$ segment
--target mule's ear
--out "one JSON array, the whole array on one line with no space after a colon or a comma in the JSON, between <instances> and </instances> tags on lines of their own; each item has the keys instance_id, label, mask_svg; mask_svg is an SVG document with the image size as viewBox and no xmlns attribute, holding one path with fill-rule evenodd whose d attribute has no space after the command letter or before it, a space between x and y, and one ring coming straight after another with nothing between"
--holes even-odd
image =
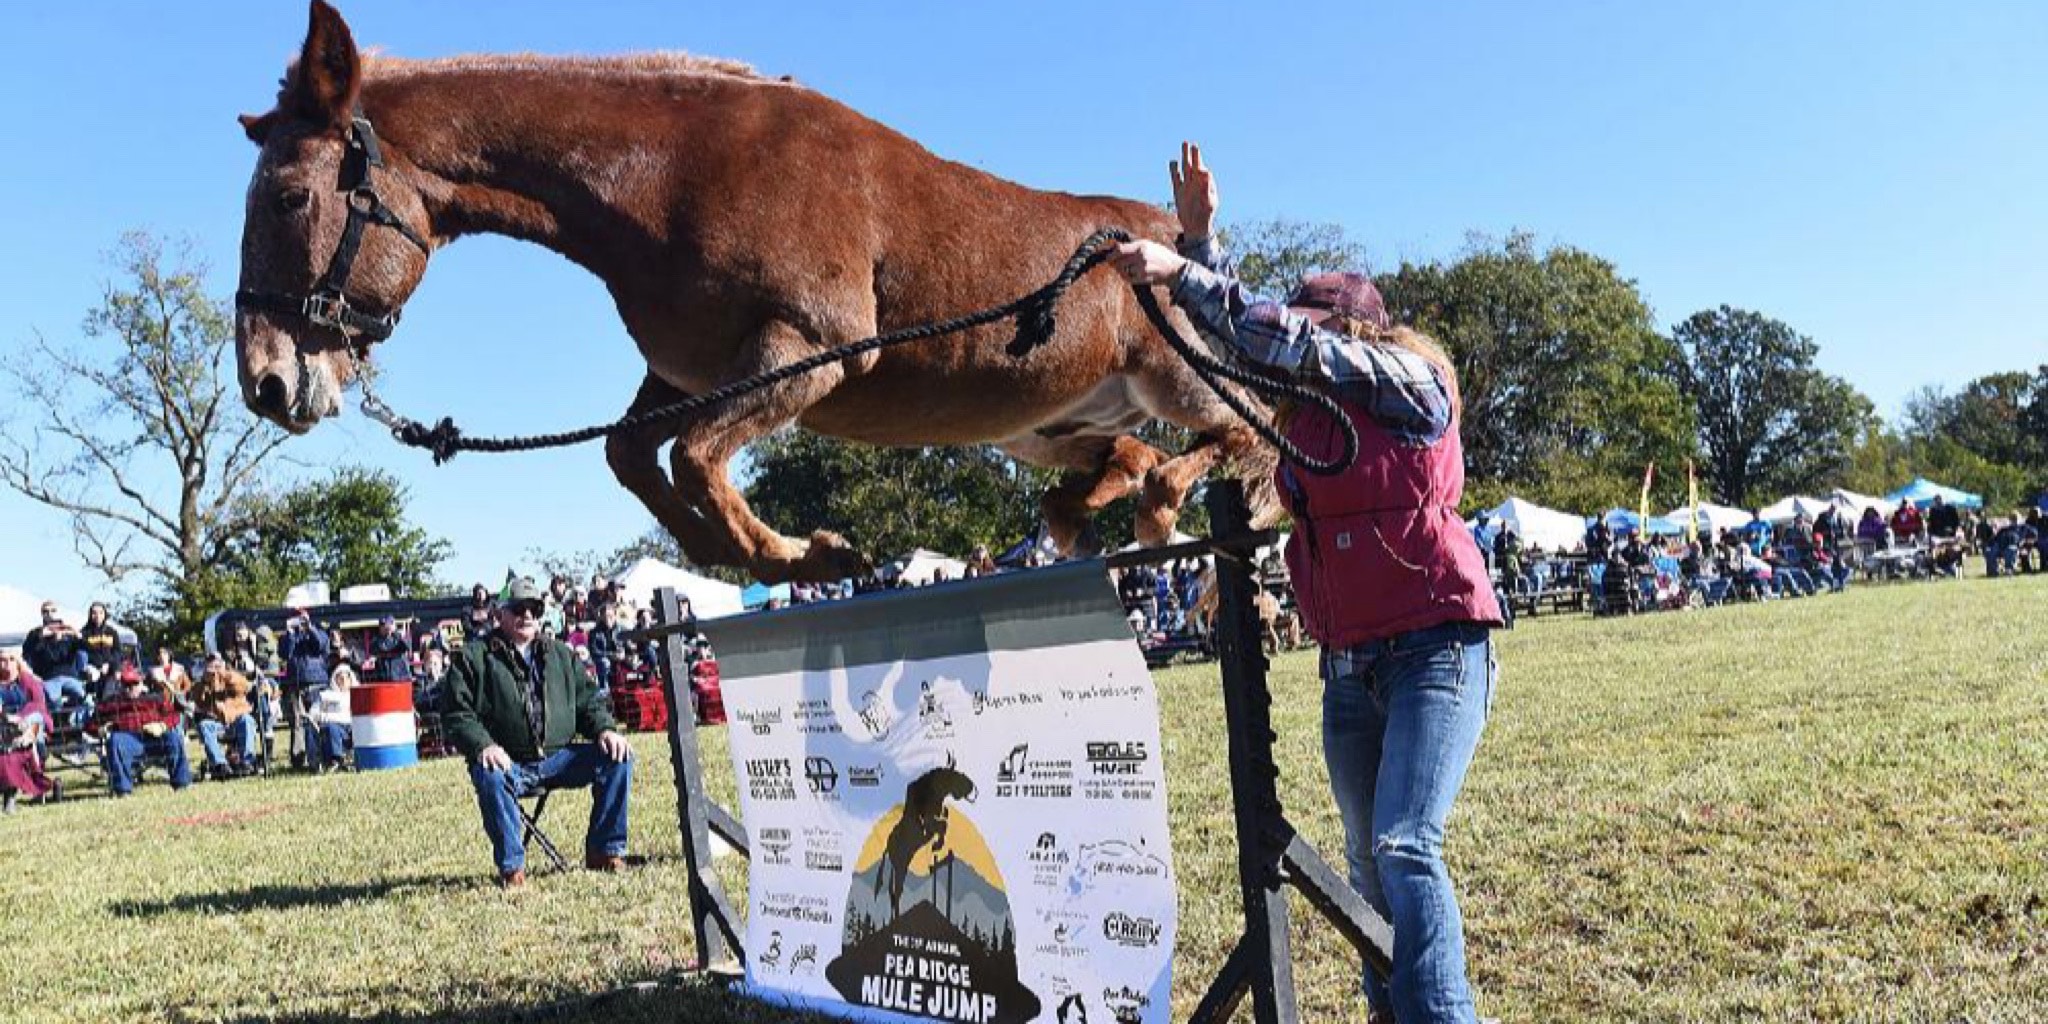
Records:
<instances>
[{"instance_id":1,"label":"mule's ear","mask_svg":"<svg viewBox=\"0 0 2048 1024\"><path fill-rule=\"evenodd\" d=\"M312 0L308 32L287 91L293 112L308 119L339 128L348 124L359 95L361 83L361 61L350 31L338 12L323 0Z\"/></svg>"},{"instance_id":2,"label":"mule's ear","mask_svg":"<svg viewBox=\"0 0 2048 1024\"><path fill-rule=\"evenodd\" d=\"M274 110L261 115L244 114L238 116L238 120L250 140L260 147L264 145L270 132L276 121L278 113Z\"/></svg>"}]
</instances>

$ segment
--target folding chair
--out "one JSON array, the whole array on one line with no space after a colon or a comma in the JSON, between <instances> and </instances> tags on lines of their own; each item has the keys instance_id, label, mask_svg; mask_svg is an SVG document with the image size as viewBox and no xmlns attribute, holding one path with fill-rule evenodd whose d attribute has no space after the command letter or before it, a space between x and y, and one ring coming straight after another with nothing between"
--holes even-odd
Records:
<instances>
[{"instance_id":1,"label":"folding chair","mask_svg":"<svg viewBox=\"0 0 2048 1024\"><path fill-rule=\"evenodd\" d=\"M550 787L543 787L532 793L515 801L523 826L522 845L538 845L556 871L568 871L569 864L554 843L540 827L540 822L553 791ZM530 812L526 803L529 799L534 802Z\"/></svg>"}]
</instances>

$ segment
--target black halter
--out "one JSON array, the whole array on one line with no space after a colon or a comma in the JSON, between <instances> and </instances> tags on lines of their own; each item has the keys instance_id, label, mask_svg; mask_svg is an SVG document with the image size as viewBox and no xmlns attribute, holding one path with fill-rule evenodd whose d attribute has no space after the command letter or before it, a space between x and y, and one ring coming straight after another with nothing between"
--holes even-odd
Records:
<instances>
[{"instance_id":1,"label":"black halter","mask_svg":"<svg viewBox=\"0 0 2048 1024\"><path fill-rule=\"evenodd\" d=\"M386 340L393 332L401 315L398 308L378 317L361 311L347 295L347 286L366 226L373 223L393 228L424 253L431 254L430 243L392 211L376 192L370 170L385 166L372 123L357 108L345 139L347 147L338 176L337 190L347 195L348 217L330 264L315 291L307 295L240 289L236 294L236 307L298 316L317 326L337 329L359 344Z\"/></svg>"}]
</instances>

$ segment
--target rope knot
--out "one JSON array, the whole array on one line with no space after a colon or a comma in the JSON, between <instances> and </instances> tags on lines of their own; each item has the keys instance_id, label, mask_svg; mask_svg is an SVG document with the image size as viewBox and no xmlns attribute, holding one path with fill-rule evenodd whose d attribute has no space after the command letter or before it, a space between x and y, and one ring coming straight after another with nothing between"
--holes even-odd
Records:
<instances>
[{"instance_id":1,"label":"rope knot","mask_svg":"<svg viewBox=\"0 0 2048 1024\"><path fill-rule=\"evenodd\" d=\"M460 429L454 424L451 417L444 417L430 429L417 421L409 420L393 429L394 436L402 443L408 446L428 449L432 455L435 465L442 465L451 460L462 448L462 437Z\"/></svg>"}]
</instances>

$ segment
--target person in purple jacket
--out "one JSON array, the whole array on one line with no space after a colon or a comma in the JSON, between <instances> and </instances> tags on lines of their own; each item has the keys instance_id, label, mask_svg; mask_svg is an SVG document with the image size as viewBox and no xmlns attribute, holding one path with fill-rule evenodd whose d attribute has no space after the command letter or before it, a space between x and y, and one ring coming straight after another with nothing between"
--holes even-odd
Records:
<instances>
[{"instance_id":1,"label":"person in purple jacket","mask_svg":"<svg viewBox=\"0 0 2048 1024\"><path fill-rule=\"evenodd\" d=\"M1324 752L1345 834L1351 884L1394 925L1393 970L1387 982L1363 972L1371 1024L1475 1021L1466 967L1462 918L1442 854L1447 817L1473 758L1491 703L1496 670L1489 633L1503 621L1481 553L1458 515L1464 479L1457 378L1445 352L1419 332L1392 325L1371 278L1346 272L1311 275L1284 303L1254 294L1235 278L1212 231L1217 191L1197 147L1186 144L1171 173L1182 232L1176 250L1147 240L1119 246L1111 262L1132 283L1165 286L1211 347L1292 374L1332 395L1360 434L1359 458L1334 476L1315 476L1283 463L1275 481L1297 528L1286 554L1306 628L1322 645ZM1327 459L1341 451L1340 428L1325 412L1305 406L1281 411L1284 434L1312 457Z\"/></svg>"}]
</instances>

